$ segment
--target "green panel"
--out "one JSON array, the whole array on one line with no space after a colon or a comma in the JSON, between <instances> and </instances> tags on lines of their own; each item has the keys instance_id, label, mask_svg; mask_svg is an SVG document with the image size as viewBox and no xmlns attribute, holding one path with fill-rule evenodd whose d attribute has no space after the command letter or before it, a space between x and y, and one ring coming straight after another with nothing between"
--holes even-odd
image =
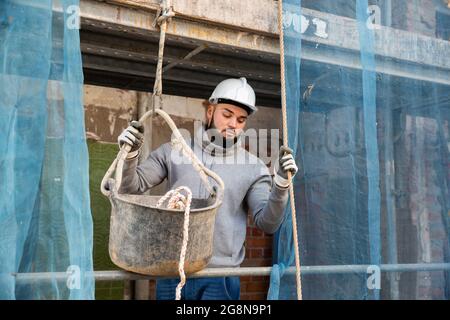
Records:
<instances>
[{"instance_id":1,"label":"green panel","mask_svg":"<svg viewBox=\"0 0 450 320\"><path fill-rule=\"evenodd\" d=\"M109 200L100 192L100 184L103 177L109 167L116 156L118 151L118 146L115 144L98 142L90 140L88 142L89 156L90 190L91 202L91 209L93 217L94 227L94 270L115 270L120 269L114 265L110 259L108 251L109 228L110 222L110 212L111 208ZM123 299L123 281L109 281L107 282L96 282L96 299L102 300L107 299Z\"/></svg>"}]
</instances>

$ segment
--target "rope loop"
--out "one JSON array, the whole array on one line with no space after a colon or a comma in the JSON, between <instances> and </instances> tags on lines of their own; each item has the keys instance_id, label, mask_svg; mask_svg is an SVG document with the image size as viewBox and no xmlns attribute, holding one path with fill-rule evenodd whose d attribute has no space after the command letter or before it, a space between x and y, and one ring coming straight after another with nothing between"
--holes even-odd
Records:
<instances>
[{"instance_id":1,"label":"rope loop","mask_svg":"<svg viewBox=\"0 0 450 320\"><path fill-rule=\"evenodd\" d=\"M160 28L162 24L166 22L170 22L171 18L175 16L175 13L173 12L172 5L171 7L167 0L160 0L160 6L158 10L157 11L155 19L153 21L152 26L154 27L159 26Z\"/></svg>"}]
</instances>

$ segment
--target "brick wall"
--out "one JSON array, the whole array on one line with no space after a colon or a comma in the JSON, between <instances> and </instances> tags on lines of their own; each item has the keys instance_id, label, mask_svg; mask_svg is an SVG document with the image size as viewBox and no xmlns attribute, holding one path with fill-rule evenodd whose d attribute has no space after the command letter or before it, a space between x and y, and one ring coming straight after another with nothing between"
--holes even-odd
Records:
<instances>
[{"instance_id":1,"label":"brick wall","mask_svg":"<svg viewBox=\"0 0 450 320\"><path fill-rule=\"evenodd\" d=\"M411 174L408 178L410 194L409 201L409 212L414 232L415 239L413 248L416 253L415 260L419 263L444 263L448 250L448 232L445 228L446 223L442 214L445 191L439 176L440 160L441 156L435 146L439 144L439 129L436 119L407 116L407 122L406 143L407 149L412 156L409 165ZM444 271L434 272L417 272L414 280L415 284L408 293L416 299L445 299L445 290L446 277Z\"/></svg>"},{"instance_id":2,"label":"brick wall","mask_svg":"<svg viewBox=\"0 0 450 320\"><path fill-rule=\"evenodd\" d=\"M248 220L246 242L245 240L246 253L246 257L241 267L257 267L272 266L272 246L273 236L266 234L257 228L256 228L250 214ZM267 292L269 287L269 276L245 276L241 278L241 300L265 300L267 296Z\"/></svg>"},{"instance_id":3,"label":"brick wall","mask_svg":"<svg viewBox=\"0 0 450 320\"><path fill-rule=\"evenodd\" d=\"M252 218L252 216L249 212L247 220L247 227L245 244L246 252L245 259L241 265L241 267L259 267L272 266L272 252L273 236L265 233L256 227ZM241 300L266 300L270 280L270 276L245 276L241 278ZM279 136L271 136L264 144L267 148L264 153L268 158L272 158L270 162L265 164L269 167L269 171L271 171L270 167L273 162L272 148L276 148L272 145L274 140L279 139ZM265 123L266 128L271 128L269 127L274 124ZM258 157L264 161L262 154L258 154ZM249 147L247 143L245 147L249 152ZM258 139L263 139L259 135ZM254 125L250 125L250 127L255 127Z\"/></svg>"}]
</instances>

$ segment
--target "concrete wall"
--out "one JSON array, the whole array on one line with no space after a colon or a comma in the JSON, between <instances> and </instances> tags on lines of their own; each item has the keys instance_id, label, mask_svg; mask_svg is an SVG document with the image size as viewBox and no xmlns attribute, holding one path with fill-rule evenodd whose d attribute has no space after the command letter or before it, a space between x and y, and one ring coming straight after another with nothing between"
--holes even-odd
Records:
<instances>
[{"instance_id":1,"label":"concrete wall","mask_svg":"<svg viewBox=\"0 0 450 320\"><path fill-rule=\"evenodd\" d=\"M119 134L137 114L137 96L136 92L117 89L85 85L84 90L85 121L86 129L88 136L104 142L108 142L115 143Z\"/></svg>"}]
</instances>

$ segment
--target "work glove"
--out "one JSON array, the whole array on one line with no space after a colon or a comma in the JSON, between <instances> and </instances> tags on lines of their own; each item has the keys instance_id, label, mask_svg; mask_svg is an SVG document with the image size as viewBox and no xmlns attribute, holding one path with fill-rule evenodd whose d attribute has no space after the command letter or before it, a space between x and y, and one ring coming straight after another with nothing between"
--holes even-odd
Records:
<instances>
[{"instance_id":1,"label":"work glove","mask_svg":"<svg viewBox=\"0 0 450 320\"><path fill-rule=\"evenodd\" d=\"M118 144L121 149L125 143L131 146L131 149L127 157L128 159L133 158L138 154L140 148L143 143L144 134L144 126L138 121L132 121L128 127L118 136Z\"/></svg>"},{"instance_id":2,"label":"work glove","mask_svg":"<svg viewBox=\"0 0 450 320\"><path fill-rule=\"evenodd\" d=\"M292 154L293 150L287 147L283 146L280 149L278 161L275 163L274 170L275 175L274 176L274 181L279 187L284 188L289 187L288 172L289 170L291 173L291 177L293 178L297 172L298 168L295 162L294 158Z\"/></svg>"}]
</instances>

